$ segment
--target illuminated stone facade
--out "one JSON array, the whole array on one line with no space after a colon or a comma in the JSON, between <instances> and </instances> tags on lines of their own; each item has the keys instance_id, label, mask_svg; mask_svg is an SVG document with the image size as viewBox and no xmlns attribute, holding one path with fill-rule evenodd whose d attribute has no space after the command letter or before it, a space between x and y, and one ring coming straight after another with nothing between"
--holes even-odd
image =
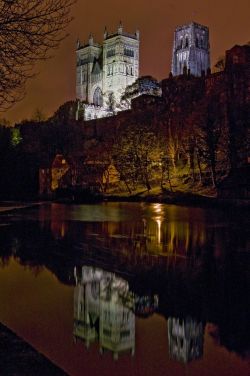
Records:
<instances>
[{"instance_id":1,"label":"illuminated stone facade","mask_svg":"<svg viewBox=\"0 0 250 376\"><path fill-rule=\"evenodd\" d=\"M137 30L135 34L129 34L123 31L123 27L121 22L116 33L110 34L105 28L104 35L104 40L102 44L95 43L92 35L90 35L89 40L87 44L82 44L78 41L77 46L76 95L80 104L77 113L77 118L83 117L86 120L114 115L118 111L122 109L120 105L121 97L124 93L126 87L134 83L139 76L139 33Z\"/></svg>"},{"instance_id":2,"label":"illuminated stone facade","mask_svg":"<svg viewBox=\"0 0 250 376\"><path fill-rule=\"evenodd\" d=\"M182 319L176 318L168 318L168 329L169 349L170 357L179 361L186 363L190 361L198 359L203 356L204 328L203 323L197 321L191 318Z\"/></svg>"},{"instance_id":3,"label":"illuminated stone facade","mask_svg":"<svg viewBox=\"0 0 250 376\"><path fill-rule=\"evenodd\" d=\"M76 268L74 272L75 276L76 286L74 292L74 340L83 339L88 348L91 342L99 341L100 352L103 353L105 350L112 351L114 359L118 358L119 353L126 351L130 351L133 356L135 349L135 326L134 303L129 307L124 304L124 298L128 294L129 288L128 282L122 279L117 277L112 273L104 271L101 269L88 266L83 266L79 272Z\"/></svg>"},{"instance_id":4,"label":"illuminated stone facade","mask_svg":"<svg viewBox=\"0 0 250 376\"><path fill-rule=\"evenodd\" d=\"M201 76L203 71L206 72L210 67L210 54L209 35L209 31L208 27L192 22L192 23L185 25L177 27L174 34L174 38L172 58L172 74L175 76L181 75L185 70L190 71L191 74L195 76Z\"/></svg>"}]
</instances>

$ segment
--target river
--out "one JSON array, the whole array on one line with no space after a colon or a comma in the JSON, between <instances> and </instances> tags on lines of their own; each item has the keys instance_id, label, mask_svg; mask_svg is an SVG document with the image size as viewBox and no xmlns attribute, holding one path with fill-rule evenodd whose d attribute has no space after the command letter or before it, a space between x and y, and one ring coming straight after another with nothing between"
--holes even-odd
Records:
<instances>
[{"instance_id":1,"label":"river","mask_svg":"<svg viewBox=\"0 0 250 376\"><path fill-rule=\"evenodd\" d=\"M94 205L78 205L46 204L0 216L0 321L72 376L89 375L137 375L240 376L249 375L250 345L250 285L250 260L248 231L249 223L245 212L195 208L162 204L126 203L105 203ZM5 376L0 363L0 374Z\"/></svg>"}]
</instances>

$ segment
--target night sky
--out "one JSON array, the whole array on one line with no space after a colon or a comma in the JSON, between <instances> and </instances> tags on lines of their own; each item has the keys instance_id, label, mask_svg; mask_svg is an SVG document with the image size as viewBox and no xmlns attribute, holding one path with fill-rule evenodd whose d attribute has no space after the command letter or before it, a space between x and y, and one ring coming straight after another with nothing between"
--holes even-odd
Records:
<instances>
[{"instance_id":1,"label":"night sky","mask_svg":"<svg viewBox=\"0 0 250 376\"><path fill-rule=\"evenodd\" d=\"M106 24L109 32L116 30L120 19L123 21L124 31L133 32L138 28L141 36L140 55L140 75L151 75L160 80L167 77L170 70L173 35L176 26L193 21L209 26L210 32L211 56L212 66L218 57L224 54L225 50L236 44L244 44L250 40L250 0L191 0L187 1L161 0L132 0L120 1L116 0L94 1L79 0L73 9L74 19L68 30L70 35L54 53L54 58L37 66L38 76L27 84L27 94L24 100L2 115L12 121L18 122L25 118L30 118L37 108L41 109L46 115L50 115L62 104L66 101L75 98L75 49L77 37L86 41L90 32L94 33L95 40L99 42L103 41L103 31Z\"/></svg>"}]
</instances>

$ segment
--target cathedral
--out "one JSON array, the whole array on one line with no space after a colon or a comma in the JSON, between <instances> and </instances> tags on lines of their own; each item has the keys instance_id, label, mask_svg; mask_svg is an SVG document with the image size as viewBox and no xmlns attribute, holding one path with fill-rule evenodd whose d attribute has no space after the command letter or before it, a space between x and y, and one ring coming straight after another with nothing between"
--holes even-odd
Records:
<instances>
[{"instance_id":1,"label":"cathedral","mask_svg":"<svg viewBox=\"0 0 250 376\"><path fill-rule=\"evenodd\" d=\"M118 112L130 108L131 99L135 96L146 94L161 96L161 90L160 84L150 76L146 76L139 79L139 55L140 37L138 29L133 35L124 31L122 23L120 23L115 33L109 33L105 27L102 44L95 42L91 34L87 43L81 43L78 39L76 53L77 57L76 80L76 95L78 102L78 107L76 117L78 119L90 120L114 115ZM186 72L194 76L200 76L210 68L210 57L209 32L208 27L192 22L189 24L177 27L174 34L174 39L172 57L172 72L173 76L181 75ZM124 95L130 100L123 101Z\"/></svg>"},{"instance_id":2,"label":"cathedral","mask_svg":"<svg viewBox=\"0 0 250 376\"><path fill-rule=\"evenodd\" d=\"M203 71L206 72L210 67L210 60L209 31L208 27L201 25L197 23L191 22L190 24L184 25L176 28L174 35L173 51L172 56L172 74L175 76L181 75L185 70L189 71L191 75L197 76L201 76Z\"/></svg>"},{"instance_id":3,"label":"cathedral","mask_svg":"<svg viewBox=\"0 0 250 376\"><path fill-rule=\"evenodd\" d=\"M79 40L77 43L77 70L76 95L79 102L78 109L78 117L82 110L84 120L89 120L113 115L122 108L120 108L121 98L124 93L126 88L135 82L139 76L139 30L132 34L125 32L121 23L120 23L116 32L109 34L105 27L103 44L97 44L91 34L87 44L81 44Z\"/></svg>"}]
</instances>

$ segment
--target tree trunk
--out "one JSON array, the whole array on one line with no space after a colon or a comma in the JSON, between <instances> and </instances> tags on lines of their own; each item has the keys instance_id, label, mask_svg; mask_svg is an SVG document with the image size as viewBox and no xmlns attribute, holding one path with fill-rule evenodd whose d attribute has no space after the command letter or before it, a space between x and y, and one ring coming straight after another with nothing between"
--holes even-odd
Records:
<instances>
[{"instance_id":1,"label":"tree trunk","mask_svg":"<svg viewBox=\"0 0 250 376\"><path fill-rule=\"evenodd\" d=\"M199 177L200 183L202 186L202 173L200 159L198 151L196 149L196 156L199 173Z\"/></svg>"},{"instance_id":2,"label":"tree trunk","mask_svg":"<svg viewBox=\"0 0 250 376\"><path fill-rule=\"evenodd\" d=\"M213 187L216 187L217 185L216 177L215 162L213 159L211 162L210 170L211 168L211 176Z\"/></svg>"},{"instance_id":3,"label":"tree trunk","mask_svg":"<svg viewBox=\"0 0 250 376\"><path fill-rule=\"evenodd\" d=\"M169 185L171 193L172 191L173 193L173 190L171 182L170 173L169 166L167 163L167 178Z\"/></svg>"}]
</instances>

